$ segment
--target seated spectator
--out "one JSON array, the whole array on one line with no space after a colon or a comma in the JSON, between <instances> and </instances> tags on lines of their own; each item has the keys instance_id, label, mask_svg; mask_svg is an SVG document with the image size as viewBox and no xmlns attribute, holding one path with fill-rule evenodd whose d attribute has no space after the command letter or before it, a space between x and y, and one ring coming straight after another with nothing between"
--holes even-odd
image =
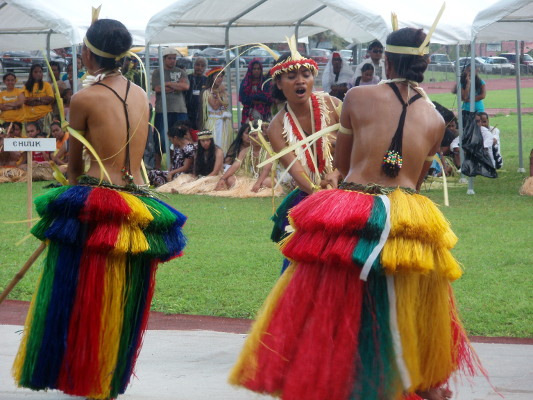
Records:
<instances>
[{"instance_id":1,"label":"seated spectator","mask_svg":"<svg viewBox=\"0 0 533 400\"><path fill-rule=\"evenodd\" d=\"M374 68L374 73L377 77L378 81L382 79L386 79L385 74L385 64L383 56L383 45L377 39L369 44L366 57L361 63L357 65L353 78L354 83L358 76L362 76L362 67L366 64L372 64Z\"/></svg>"},{"instance_id":2,"label":"seated spectator","mask_svg":"<svg viewBox=\"0 0 533 400\"><path fill-rule=\"evenodd\" d=\"M69 120L70 101L73 93L73 91L71 88L66 88L61 94L62 99L63 101L63 105L65 114L65 118L68 122Z\"/></svg>"},{"instance_id":3,"label":"seated spectator","mask_svg":"<svg viewBox=\"0 0 533 400\"><path fill-rule=\"evenodd\" d=\"M455 167L459 169L461 167L460 150L460 138L458 135L450 144L450 149L453 154L453 160Z\"/></svg>"},{"instance_id":4,"label":"seated spectator","mask_svg":"<svg viewBox=\"0 0 533 400\"><path fill-rule=\"evenodd\" d=\"M493 166L495 167L495 161L493 153L493 146L497 144L497 141L493 134L486 127L481 124L481 113L477 112L475 117L476 123L480 128L483 139L483 146L485 151L488 155L491 161Z\"/></svg>"},{"instance_id":5,"label":"seated spectator","mask_svg":"<svg viewBox=\"0 0 533 400\"><path fill-rule=\"evenodd\" d=\"M66 74L63 75L62 79L66 86L66 88L70 88L70 89L74 90L73 73L73 66L72 64L68 64L66 70ZM82 71L78 70L77 87L78 90L81 90L83 86L83 79L85 75L86 74Z\"/></svg>"},{"instance_id":6,"label":"seated spectator","mask_svg":"<svg viewBox=\"0 0 533 400\"><path fill-rule=\"evenodd\" d=\"M84 69L82 58L80 54L78 54L77 57L77 73L78 83L79 85L78 90L82 88L81 83L84 79L86 75L86 73ZM66 73L63 74L61 78L64 81L69 81L71 82L66 82L72 86L69 87L73 88L72 83L72 72L73 70L72 61L71 59L68 65L67 64L67 69ZM70 78L68 74L70 68Z\"/></svg>"},{"instance_id":7,"label":"seated spectator","mask_svg":"<svg viewBox=\"0 0 533 400\"><path fill-rule=\"evenodd\" d=\"M323 91L333 96L343 100L347 90L353 86L353 81L352 79L354 74L352 69L348 62L342 58L339 52L333 52L324 69L322 80L322 87Z\"/></svg>"},{"instance_id":8,"label":"seated spectator","mask_svg":"<svg viewBox=\"0 0 533 400\"><path fill-rule=\"evenodd\" d=\"M203 131L198 133L198 145L193 172L195 176L199 177L208 176L218 176L222 171L224 155L220 147L215 145L212 132L210 131Z\"/></svg>"},{"instance_id":9,"label":"seated spectator","mask_svg":"<svg viewBox=\"0 0 533 400\"><path fill-rule=\"evenodd\" d=\"M41 137L42 138L46 137L46 133L42 131L39 122L35 121L26 123L26 134L28 138L37 138ZM32 161L35 163L48 163L50 160L50 156L49 152L45 151L32 151Z\"/></svg>"},{"instance_id":10,"label":"seated spectator","mask_svg":"<svg viewBox=\"0 0 533 400\"><path fill-rule=\"evenodd\" d=\"M58 121L54 121L51 125L50 130L52 135L56 140L56 153L51 156L52 161L54 161L56 165L61 166L67 165L68 161L68 145L69 133L63 131L61 125Z\"/></svg>"},{"instance_id":11,"label":"seated spectator","mask_svg":"<svg viewBox=\"0 0 533 400\"><path fill-rule=\"evenodd\" d=\"M231 145L225 160L226 168L215 188L215 192L221 193L211 193L214 195L233 197L252 197L253 193L257 193L265 188L271 188L276 183L271 180L270 173L273 164L268 164L260 169L256 166L266 160L268 155L265 149L263 149L258 139L257 130L250 133L251 129L249 123L241 126L239 131L237 137Z\"/></svg>"},{"instance_id":12,"label":"seated spectator","mask_svg":"<svg viewBox=\"0 0 533 400\"><path fill-rule=\"evenodd\" d=\"M0 127L0 183L13 182L19 182L26 179L26 172L23 164L25 152L4 151L4 139L10 137L20 137L22 129L22 125L18 122L9 122ZM17 132L13 133L16 129Z\"/></svg>"},{"instance_id":13,"label":"seated spectator","mask_svg":"<svg viewBox=\"0 0 533 400\"><path fill-rule=\"evenodd\" d=\"M377 75L374 74L375 69L372 63L367 63L362 65L361 70L361 75L356 78L355 81L354 86L358 86L375 85L379 83L380 79Z\"/></svg>"},{"instance_id":14,"label":"seated spectator","mask_svg":"<svg viewBox=\"0 0 533 400\"><path fill-rule=\"evenodd\" d=\"M489 115L485 112L479 112L481 126L486 128L493 136L495 140L492 146L492 159L494 160L494 164L496 169L500 169L503 165L503 159L501 155L500 136L500 132L498 128L494 126L490 126L489 121Z\"/></svg>"},{"instance_id":15,"label":"seated spectator","mask_svg":"<svg viewBox=\"0 0 533 400\"><path fill-rule=\"evenodd\" d=\"M24 92L22 89L14 87L17 81L15 74L8 72L3 77L3 82L6 86L6 90L0 92L0 119L6 122L24 122Z\"/></svg>"},{"instance_id":16,"label":"seated spectator","mask_svg":"<svg viewBox=\"0 0 533 400\"><path fill-rule=\"evenodd\" d=\"M443 138L441 142L441 152L444 156L448 156L452 155L452 151L450 145L457 136L456 121L454 118L454 120L447 122Z\"/></svg>"},{"instance_id":17,"label":"seated spectator","mask_svg":"<svg viewBox=\"0 0 533 400\"><path fill-rule=\"evenodd\" d=\"M24 152L14 151L10 151L8 152L4 151L3 140L5 138L14 138L21 137L22 131L22 124L19 122L6 122L0 129L1 135L0 166L7 167L17 167L23 163L24 159Z\"/></svg>"},{"instance_id":18,"label":"seated spectator","mask_svg":"<svg viewBox=\"0 0 533 400\"><path fill-rule=\"evenodd\" d=\"M27 122L38 122L38 126L46 127L46 129L43 128L42 131L48 134L49 126L53 119L52 106L54 102L54 93L51 84L43 81L43 70L41 65L37 64L33 64L30 70L29 77L25 85L24 95L25 97L24 106L25 120Z\"/></svg>"},{"instance_id":19,"label":"seated spectator","mask_svg":"<svg viewBox=\"0 0 533 400\"><path fill-rule=\"evenodd\" d=\"M21 122L13 122L11 123L5 123L5 126L8 137L13 138L18 138L22 137L23 126Z\"/></svg>"},{"instance_id":20,"label":"seated spectator","mask_svg":"<svg viewBox=\"0 0 533 400\"><path fill-rule=\"evenodd\" d=\"M191 173L193 168L194 159L196 152L196 146L190 137L189 129L189 125L178 122L169 130L169 139L174 148L171 157L171 165L169 171L163 171L154 169L149 172L149 179L151 184L155 186L160 186L177 178L182 174L191 174L185 179L181 179L182 183L185 181L191 181L193 178Z\"/></svg>"},{"instance_id":21,"label":"seated spectator","mask_svg":"<svg viewBox=\"0 0 533 400\"><path fill-rule=\"evenodd\" d=\"M223 171L223 153L219 146L215 145L212 132L207 129L198 133L198 146L194 164L193 173L194 177L198 179L188 183L177 184L177 181L172 181L158 188L156 191L168 193L193 194L205 193L213 191Z\"/></svg>"}]
</instances>

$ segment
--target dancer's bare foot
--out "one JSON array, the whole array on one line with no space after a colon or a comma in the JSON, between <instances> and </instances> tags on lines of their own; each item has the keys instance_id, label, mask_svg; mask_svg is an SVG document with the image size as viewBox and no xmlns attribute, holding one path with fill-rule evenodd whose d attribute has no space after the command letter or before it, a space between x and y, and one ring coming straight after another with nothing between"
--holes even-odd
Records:
<instances>
[{"instance_id":1,"label":"dancer's bare foot","mask_svg":"<svg viewBox=\"0 0 533 400\"><path fill-rule=\"evenodd\" d=\"M449 389L443 388L433 388L426 391L417 392L417 395L424 399L431 400L446 400L452 398L453 394Z\"/></svg>"}]
</instances>

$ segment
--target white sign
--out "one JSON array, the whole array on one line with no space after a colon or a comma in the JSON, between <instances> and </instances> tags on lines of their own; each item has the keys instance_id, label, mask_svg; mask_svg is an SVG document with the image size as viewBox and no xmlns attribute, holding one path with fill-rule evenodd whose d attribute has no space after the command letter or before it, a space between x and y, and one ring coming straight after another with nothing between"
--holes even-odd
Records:
<instances>
[{"instance_id":1,"label":"white sign","mask_svg":"<svg viewBox=\"0 0 533 400\"><path fill-rule=\"evenodd\" d=\"M6 138L4 140L4 150L7 151L56 151L56 138Z\"/></svg>"},{"instance_id":2,"label":"white sign","mask_svg":"<svg viewBox=\"0 0 533 400\"><path fill-rule=\"evenodd\" d=\"M487 51L496 52L501 52L501 42L497 42L499 43L487 43L486 45L486 49Z\"/></svg>"}]
</instances>

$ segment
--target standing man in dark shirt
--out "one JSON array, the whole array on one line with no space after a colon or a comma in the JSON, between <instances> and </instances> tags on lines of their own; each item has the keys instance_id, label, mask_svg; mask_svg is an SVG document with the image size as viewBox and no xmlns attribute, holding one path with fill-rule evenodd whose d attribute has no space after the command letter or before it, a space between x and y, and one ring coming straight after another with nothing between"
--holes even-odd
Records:
<instances>
[{"instance_id":1,"label":"standing man in dark shirt","mask_svg":"<svg viewBox=\"0 0 533 400\"><path fill-rule=\"evenodd\" d=\"M166 96L168 126L169 130L177 121L182 121L188 119L185 97L185 93L189 88L189 82L186 70L176 67L176 60L178 52L173 48L169 47L163 51L164 83L164 89ZM167 134L163 129L162 98L161 99L162 86L160 80L160 71L158 67L152 74L152 87L156 94L156 112L154 125L157 130L154 137L155 147L155 168L160 170L162 153L166 153L166 149L165 142Z\"/></svg>"},{"instance_id":2,"label":"standing man in dark shirt","mask_svg":"<svg viewBox=\"0 0 533 400\"><path fill-rule=\"evenodd\" d=\"M201 97L201 92L205 87L208 78L205 76L205 72L207 65L207 61L204 57L199 57L195 60L194 67L194 73L188 76L189 84L189 89L186 93L186 103L188 114L188 118L191 124L191 129L198 130L200 129L198 121L199 120Z\"/></svg>"}]
</instances>

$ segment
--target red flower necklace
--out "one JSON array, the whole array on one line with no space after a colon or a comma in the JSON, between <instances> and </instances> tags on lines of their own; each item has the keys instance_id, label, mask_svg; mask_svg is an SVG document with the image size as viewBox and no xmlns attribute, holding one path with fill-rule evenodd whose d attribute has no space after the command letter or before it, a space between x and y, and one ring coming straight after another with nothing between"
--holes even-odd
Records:
<instances>
[{"instance_id":1,"label":"red flower necklace","mask_svg":"<svg viewBox=\"0 0 533 400\"><path fill-rule=\"evenodd\" d=\"M318 172L315 168L315 163L313 163L311 146L306 148L305 152L307 164L310 170L315 173L320 173L324 172L326 161L323 156L323 151L322 147L323 143L323 138L321 137L315 142L318 162ZM312 109L312 115L316 132L322 130L321 121L320 106L317 97L312 93L310 97ZM302 141L304 138L293 118L290 112L287 112L288 118L293 132L299 141Z\"/></svg>"}]
</instances>

